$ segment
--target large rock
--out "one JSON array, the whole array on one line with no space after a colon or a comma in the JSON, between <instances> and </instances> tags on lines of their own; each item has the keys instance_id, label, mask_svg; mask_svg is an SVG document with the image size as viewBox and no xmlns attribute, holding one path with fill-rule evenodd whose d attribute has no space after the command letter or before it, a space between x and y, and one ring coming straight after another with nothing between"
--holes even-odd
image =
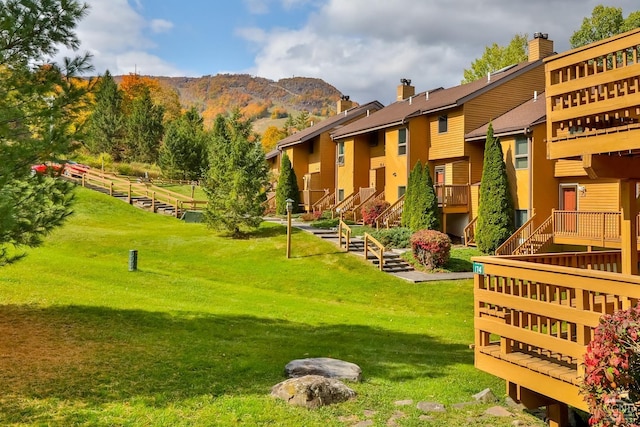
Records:
<instances>
[{"instance_id":1,"label":"large rock","mask_svg":"<svg viewBox=\"0 0 640 427\"><path fill-rule=\"evenodd\" d=\"M292 378L284 381L272 387L271 395L286 401L291 405L311 408L315 408L332 404L344 402L356 396L356 392L344 385L341 381L316 375L309 375L296 378Z\"/></svg>"},{"instance_id":2,"label":"large rock","mask_svg":"<svg viewBox=\"0 0 640 427\"><path fill-rule=\"evenodd\" d=\"M307 375L317 375L329 378L333 378L358 382L361 380L362 372L360 367L355 364L331 358L309 358L293 360L285 366L285 375L289 378L295 378Z\"/></svg>"}]
</instances>

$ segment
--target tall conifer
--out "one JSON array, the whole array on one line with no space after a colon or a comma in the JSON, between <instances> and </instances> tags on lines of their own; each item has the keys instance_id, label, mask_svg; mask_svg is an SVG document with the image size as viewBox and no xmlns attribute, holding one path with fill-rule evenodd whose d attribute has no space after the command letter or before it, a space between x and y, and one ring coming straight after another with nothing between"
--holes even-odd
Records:
<instances>
[{"instance_id":1,"label":"tall conifer","mask_svg":"<svg viewBox=\"0 0 640 427\"><path fill-rule=\"evenodd\" d=\"M276 213L282 215L286 214L286 199L293 199L293 213L297 212L300 201L299 188L297 183L297 179L290 160L286 152L282 153L280 173L276 190Z\"/></svg>"}]
</instances>

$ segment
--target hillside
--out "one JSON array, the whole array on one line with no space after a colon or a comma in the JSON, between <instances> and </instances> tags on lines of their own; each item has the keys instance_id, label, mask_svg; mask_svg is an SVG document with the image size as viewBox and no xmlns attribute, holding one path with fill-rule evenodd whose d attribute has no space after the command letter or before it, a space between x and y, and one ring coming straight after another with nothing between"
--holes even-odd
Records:
<instances>
[{"instance_id":1,"label":"hillside","mask_svg":"<svg viewBox=\"0 0 640 427\"><path fill-rule=\"evenodd\" d=\"M150 77L177 90L182 105L188 108L194 105L208 124L217 114L226 112L236 107L240 108L244 114L256 120L256 128L259 132L271 124L280 126L287 113L294 115L303 110L308 110L313 116L326 117L335 112L336 103L341 94L336 88L320 79L301 77L286 78L276 81L244 74L220 74L215 76L191 77ZM116 82L121 79L116 76Z\"/></svg>"}]
</instances>

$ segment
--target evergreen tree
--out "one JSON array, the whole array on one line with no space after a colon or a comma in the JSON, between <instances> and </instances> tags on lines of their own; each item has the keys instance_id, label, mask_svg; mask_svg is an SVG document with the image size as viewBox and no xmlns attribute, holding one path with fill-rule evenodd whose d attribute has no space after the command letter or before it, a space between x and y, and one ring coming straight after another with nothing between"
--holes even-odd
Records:
<instances>
[{"instance_id":1,"label":"evergreen tree","mask_svg":"<svg viewBox=\"0 0 640 427\"><path fill-rule=\"evenodd\" d=\"M415 231L424 229L433 230L438 230L440 226L438 202L430 172L429 166L426 163L422 169L417 182L418 189L414 203L414 209L411 221L410 228Z\"/></svg>"},{"instance_id":2,"label":"evergreen tree","mask_svg":"<svg viewBox=\"0 0 640 427\"><path fill-rule=\"evenodd\" d=\"M95 103L88 124L88 135L86 140L88 148L93 154L106 153L110 154L114 160L119 161L121 158L123 150L124 122L124 115L122 106L123 100L123 92L119 89L108 69L97 84L95 96Z\"/></svg>"},{"instance_id":3,"label":"evergreen tree","mask_svg":"<svg viewBox=\"0 0 640 427\"><path fill-rule=\"evenodd\" d=\"M267 173L268 169L263 150L259 142L250 142L249 139L252 135L251 124L243 121L240 112L236 109L228 116L217 115L212 134L212 143L209 169L203 188L208 198L208 204L205 210L205 219L209 227L230 232L233 237L241 237L243 227L258 227L262 220L263 207L262 202L266 200Z\"/></svg>"},{"instance_id":4,"label":"evergreen tree","mask_svg":"<svg viewBox=\"0 0 640 427\"><path fill-rule=\"evenodd\" d=\"M512 198L509 187L506 168L501 145L498 139L493 137L493 127L490 122L487 133L485 147L483 169L480 190L479 208L476 230L476 240L480 251L487 253L494 253L496 248L515 232L514 219L514 210Z\"/></svg>"},{"instance_id":5,"label":"evergreen tree","mask_svg":"<svg viewBox=\"0 0 640 427\"><path fill-rule=\"evenodd\" d=\"M145 87L141 95L134 99L131 106L131 111L127 117L126 126L127 143L125 160L150 163L154 163L158 161L158 156L164 129L162 123L164 111L162 107L153 104L148 88Z\"/></svg>"},{"instance_id":6,"label":"evergreen tree","mask_svg":"<svg viewBox=\"0 0 640 427\"><path fill-rule=\"evenodd\" d=\"M159 163L164 175L170 178L195 180L200 178L206 170L208 163L206 136L203 124L203 120L194 107L175 120L170 122L167 126L159 156Z\"/></svg>"},{"instance_id":7,"label":"evergreen tree","mask_svg":"<svg viewBox=\"0 0 640 427\"><path fill-rule=\"evenodd\" d=\"M290 199L294 200L292 213L296 213L300 203L300 197L298 184L296 175L289 158L285 151L282 153L281 162L280 173L276 190L276 213L282 215L286 214L286 200Z\"/></svg>"},{"instance_id":8,"label":"evergreen tree","mask_svg":"<svg viewBox=\"0 0 640 427\"><path fill-rule=\"evenodd\" d=\"M410 228L413 222L413 218L416 213L416 207L417 195L419 191L419 184L422 174L422 165L419 160L409 174L406 191L405 192L403 209L401 222L403 227Z\"/></svg>"},{"instance_id":9,"label":"evergreen tree","mask_svg":"<svg viewBox=\"0 0 640 427\"><path fill-rule=\"evenodd\" d=\"M73 143L83 137L79 132L87 92L94 83L79 80L79 75L91 69L89 55L66 58L59 64L50 62L62 45L75 51L80 44L75 33L76 24L86 13L86 5L73 0L5 0L0 3L0 102L0 205L0 265L14 261L22 256L19 249L24 246L36 246L41 243L43 236L62 223L71 212L72 186L64 181L44 176L31 176L30 165L41 163L69 153L73 148Z\"/></svg>"}]
</instances>

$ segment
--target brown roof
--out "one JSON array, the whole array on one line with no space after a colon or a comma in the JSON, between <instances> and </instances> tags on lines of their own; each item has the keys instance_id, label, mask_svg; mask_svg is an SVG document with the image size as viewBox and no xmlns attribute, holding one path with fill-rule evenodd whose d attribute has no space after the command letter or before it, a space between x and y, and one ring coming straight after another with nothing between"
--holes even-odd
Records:
<instances>
[{"instance_id":1,"label":"brown roof","mask_svg":"<svg viewBox=\"0 0 640 427\"><path fill-rule=\"evenodd\" d=\"M489 81L486 77L470 83L460 85L446 89L439 88L435 90L423 92L404 100L395 102L371 115L343 127L332 133L332 139L338 139L404 124L407 119L423 114L428 114L460 106L479 95L525 72L542 65L542 60L532 62L524 62L498 71L491 74Z\"/></svg>"},{"instance_id":2,"label":"brown roof","mask_svg":"<svg viewBox=\"0 0 640 427\"><path fill-rule=\"evenodd\" d=\"M381 110L384 107L379 101L373 101L363 105L351 108L319 122L309 127L295 133L281 140L277 144L277 149L299 144L314 138L324 132L328 132L338 127L344 123L360 116L364 116L368 112Z\"/></svg>"},{"instance_id":3,"label":"brown roof","mask_svg":"<svg viewBox=\"0 0 640 427\"><path fill-rule=\"evenodd\" d=\"M536 124L546 121L546 109L544 92L518 106L493 120L492 123L495 137L517 133L523 133L524 129ZM465 135L465 140L469 141L485 139L488 127L488 123L481 127L472 131Z\"/></svg>"},{"instance_id":4,"label":"brown roof","mask_svg":"<svg viewBox=\"0 0 640 427\"><path fill-rule=\"evenodd\" d=\"M277 157L280 153L280 151L276 149L274 149L265 154L265 158L268 160Z\"/></svg>"}]
</instances>

